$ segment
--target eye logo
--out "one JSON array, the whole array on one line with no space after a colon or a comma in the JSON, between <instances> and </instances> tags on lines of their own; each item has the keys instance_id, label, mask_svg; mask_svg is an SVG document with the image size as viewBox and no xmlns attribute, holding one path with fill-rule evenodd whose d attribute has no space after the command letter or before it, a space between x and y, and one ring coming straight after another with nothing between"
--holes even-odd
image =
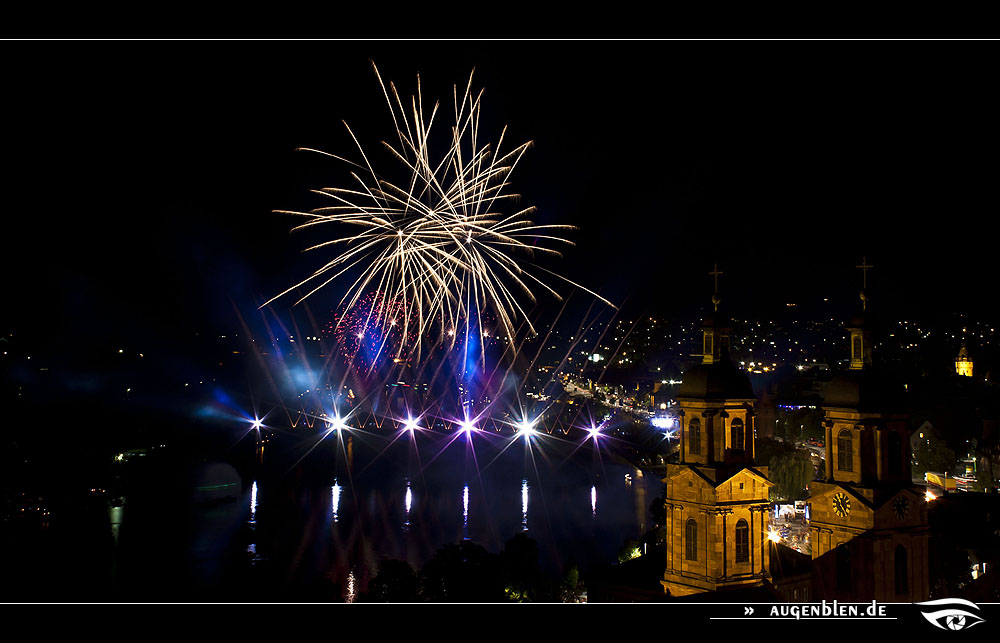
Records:
<instances>
[{"instance_id":1,"label":"eye logo","mask_svg":"<svg viewBox=\"0 0 1000 643\"><path fill-rule=\"evenodd\" d=\"M952 630L960 630L969 628L986 620L975 614L961 609L957 606L964 606L979 610L975 603L962 599L952 598L954 599L941 599L916 604L924 606L951 606L951 608L921 613L930 623L941 629Z\"/></svg>"}]
</instances>

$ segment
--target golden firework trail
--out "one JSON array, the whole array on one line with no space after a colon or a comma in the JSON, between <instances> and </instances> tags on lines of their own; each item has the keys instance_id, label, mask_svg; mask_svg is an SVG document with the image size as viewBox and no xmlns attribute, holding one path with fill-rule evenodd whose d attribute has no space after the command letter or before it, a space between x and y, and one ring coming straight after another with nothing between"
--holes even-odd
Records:
<instances>
[{"instance_id":1,"label":"golden firework trail","mask_svg":"<svg viewBox=\"0 0 1000 643\"><path fill-rule=\"evenodd\" d=\"M587 292L613 307L612 303L574 282L530 263L535 252L561 258L561 252L538 244L547 241L573 245L559 234L576 226L537 224L527 218L535 209L531 207L505 214L500 207L520 197L508 191L510 175L532 142L526 142L501 155L505 126L495 147L480 143L479 129L483 90L473 93L471 72L464 92L453 88L453 119L447 147L439 159L432 159L430 140L434 125L441 120L437 101L427 114L418 77L416 94L405 102L391 81L387 87L373 62L372 65L390 110L398 143L381 142L406 171L406 183L392 183L377 172L351 128L344 123L362 158L359 163L323 151L304 148L350 164L355 186L340 188L328 187L313 191L333 200L333 204L306 212L277 210L309 219L291 230L295 231L328 224L353 227L357 232L312 245L307 251L338 245L343 250L310 276L265 302L262 307L296 289L309 288L297 304L356 267L360 271L339 304L352 308L370 290L398 304L370 322L381 331L389 324L402 324L404 336L416 325L416 355L425 336L452 347L463 323L467 334L483 335L481 312L492 311L504 333L513 340L516 318L528 319L519 297L535 302L534 288L540 287L561 301L559 293L527 269L533 267ZM529 332L536 332L528 320Z\"/></svg>"}]
</instances>

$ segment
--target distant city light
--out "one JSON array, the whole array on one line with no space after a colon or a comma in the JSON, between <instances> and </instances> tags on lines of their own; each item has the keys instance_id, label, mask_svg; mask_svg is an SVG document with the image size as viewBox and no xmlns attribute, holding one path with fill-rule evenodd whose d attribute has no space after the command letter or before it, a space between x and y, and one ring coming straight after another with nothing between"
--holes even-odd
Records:
<instances>
[{"instance_id":1,"label":"distant city light","mask_svg":"<svg viewBox=\"0 0 1000 643\"><path fill-rule=\"evenodd\" d=\"M651 424L655 427L659 429L668 430L673 428L675 424L675 419L671 417L656 417L651 419Z\"/></svg>"}]
</instances>

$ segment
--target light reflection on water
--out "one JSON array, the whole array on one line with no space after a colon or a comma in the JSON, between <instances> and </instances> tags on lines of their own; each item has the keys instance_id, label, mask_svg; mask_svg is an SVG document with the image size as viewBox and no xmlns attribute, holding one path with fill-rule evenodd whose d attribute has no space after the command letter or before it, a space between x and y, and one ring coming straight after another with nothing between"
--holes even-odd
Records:
<instances>
[{"instance_id":1,"label":"light reflection on water","mask_svg":"<svg viewBox=\"0 0 1000 643\"><path fill-rule=\"evenodd\" d=\"M345 602L352 603L355 601L357 593L356 580L355 575L353 570L351 570L348 575L347 584L347 588L345 598Z\"/></svg>"},{"instance_id":2,"label":"light reflection on water","mask_svg":"<svg viewBox=\"0 0 1000 643\"><path fill-rule=\"evenodd\" d=\"M635 504L636 520L639 526L640 532L646 531L646 518L649 507L646 500L645 487L645 481L643 473L640 469L634 469L637 482L634 487L634 498Z\"/></svg>"},{"instance_id":3,"label":"light reflection on water","mask_svg":"<svg viewBox=\"0 0 1000 643\"><path fill-rule=\"evenodd\" d=\"M469 506L469 486L466 484L463 489L463 539L468 539L468 528Z\"/></svg>"},{"instance_id":4,"label":"light reflection on water","mask_svg":"<svg viewBox=\"0 0 1000 643\"><path fill-rule=\"evenodd\" d=\"M357 439L352 467L340 459L332 463L333 472L344 474L328 493L328 530L325 535L314 530L324 522L310 520L307 513L301 522L277 526L282 531L304 529L298 540L314 543L308 547L297 546L293 560L300 569L324 570L325 578L336 579L346 601L352 582L356 593L364 592L383 559L405 560L417 572L443 546L467 539L495 554L518 532L530 531L541 552L540 564L550 573L559 573L571 562L586 570L614 561L625 539L640 537L648 522L646 502L660 491L646 494L646 485L660 483L656 476L644 476L636 468L568 448L565 460L550 451L546 460L529 457L525 449L504 449L486 440L474 441L474 452L461 449L443 450L430 465L404 450L381 449L370 460ZM291 494L308 506L309 485L304 485ZM460 494L448 493L447 489L461 489ZM601 493L601 512L596 500Z\"/></svg>"},{"instance_id":5,"label":"light reflection on water","mask_svg":"<svg viewBox=\"0 0 1000 643\"><path fill-rule=\"evenodd\" d=\"M251 487L250 510L250 518L248 523L250 530L250 541L247 546L247 552L251 557L251 564L256 564L260 559L257 553L255 529L256 523L257 501L258 489L256 480L254 480Z\"/></svg>"},{"instance_id":6,"label":"light reflection on water","mask_svg":"<svg viewBox=\"0 0 1000 643\"><path fill-rule=\"evenodd\" d=\"M109 508L109 516L114 544L117 544L119 540L120 529L123 519L123 508L121 504L112 504Z\"/></svg>"},{"instance_id":7,"label":"light reflection on water","mask_svg":"<svg viewBox=\"0 0 1000 643\"><path fill-rule=\"evenodd\" d=\"M523 479L521 487L522 511L522 523L521 521L522 531L528 531L528 506L529 488L527 479Z\"/></svg>"},{"instance_id":8,"label":"light reflection on water","mask_svg":"<svg viewBox=\"0 0 1000 643\"><path fill-rule=\"evenodd\" d=\"M255 522L257 506L257 482L253 481L251 489L250 514L250 521L251 523Z\"/></svg>"},{"instance_id":9,"label":"light reflection on water","mask_svg":"<svg viewBox=\"0 0 1000 643\"><path fill-rule=\"evenodd\" d=\"M407 480L405 500L405 513L404 530L409 528L410 524L410 513L412 506L412 502L413 498L412 493L411 482Z\"/></svg>"},{"instance_id":10,"label":"light reflection on water","mask_svg":"<svg viewBox=\"0 0 1000 643\"><path fill-rule=\"evenodd\" d=\"M538 543L542 568L548 573L559 575L570 562L585 570L613 562L625 539L640 537L647 521L645 502L660 492L658 479L570 444L563 454L552 448L544 459L528 457L529 442L519 440L514 448L503 450L503 443L477 439L472 458L465 449L445 449L433 458L411 458L412 446L395 451L374 443L369 453L359 438L350 464L332 440L325 455L321 444L299 467L278 461L246 474L241 504L193 508L192 519L202 542L186 544L183 520L177 522L171 552L198 551L198 558L181 561L186 565L204 568L198 577L251 593L251 589L275 592L290 587L313 587L324 582L335 587L340 601L364 592L383 559L403 560L417 572L442 547L466 539L494 554L502 551L507 540L530 528L530 537ZM163 524L146 510L147 522L122 525L123 538L139 543L155 535ZM218 565L226 551L242 556L252 582L245 582L237 564ZM235 511L236 527L228 527L229 506ZM432 446L418 454L438 453ZM253 596L266 601L270 594ZM242 594L233 600L249 600Z\"/></svg>"}]
</instances>

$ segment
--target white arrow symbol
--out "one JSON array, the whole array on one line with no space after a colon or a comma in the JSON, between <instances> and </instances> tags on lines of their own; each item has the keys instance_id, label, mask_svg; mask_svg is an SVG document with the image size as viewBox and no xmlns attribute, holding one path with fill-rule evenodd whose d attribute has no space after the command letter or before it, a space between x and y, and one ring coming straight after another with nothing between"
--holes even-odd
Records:
<instances>
[{"instance_id":1,"label":"white arrow symbol","mask_svg":"<svg viewBox=\"0 0 1000 643\"><path fill-rule=\"evenodd\" d=\"M745 606L745 615L752 615L754 611L755 610L751 607L747 606L746 608Z\"/></svg>"}]
</instances>

